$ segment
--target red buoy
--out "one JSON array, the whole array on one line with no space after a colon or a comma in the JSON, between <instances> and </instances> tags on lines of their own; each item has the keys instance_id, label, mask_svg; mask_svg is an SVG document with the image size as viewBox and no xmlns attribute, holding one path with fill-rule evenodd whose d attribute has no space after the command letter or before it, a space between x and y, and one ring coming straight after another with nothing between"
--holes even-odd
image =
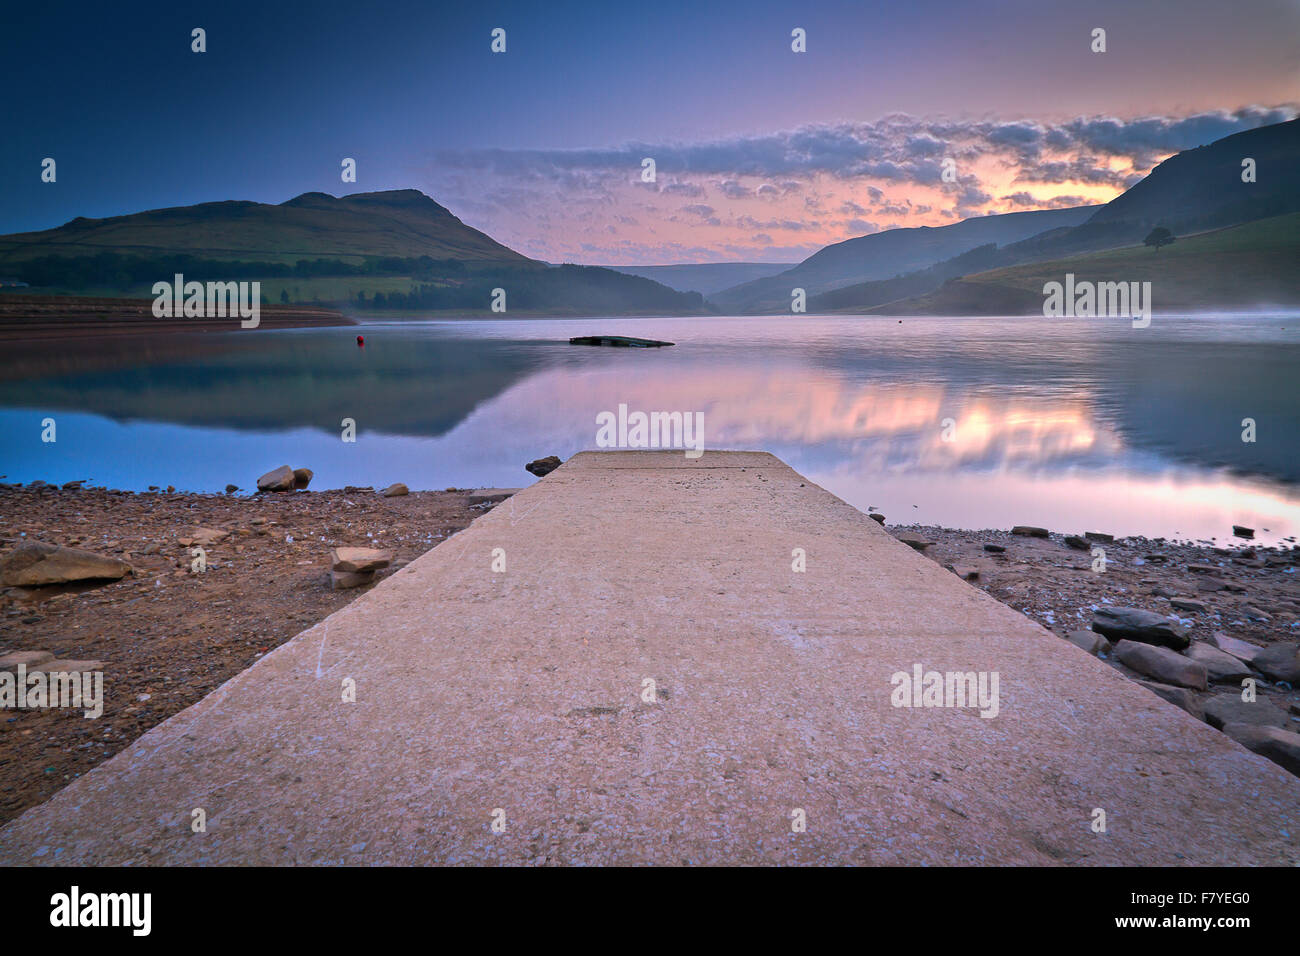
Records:
<instances>
[{"instance_id":1,"label":"red buoy","mask_svg":"<svg viewBox=\"0 0 1300 956\"><path fill-rule=\"evenodd\" d=\"M360 347L364 347L364 337L361 335L357 335L357 345Z\"/></svg>"}]
</instances>

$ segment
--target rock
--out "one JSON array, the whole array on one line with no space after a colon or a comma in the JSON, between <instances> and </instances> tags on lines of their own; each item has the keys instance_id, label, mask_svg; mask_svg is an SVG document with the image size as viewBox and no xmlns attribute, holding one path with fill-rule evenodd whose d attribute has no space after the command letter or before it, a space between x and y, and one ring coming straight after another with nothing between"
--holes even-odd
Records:
<instances>
[{"instance_id":1,"label":"rock","mask_svg":"<svg viewBox=\"0 0 1300 956\"><path fill-rule=\"evenodd\" d=\"M310 469L305 468L293 469L293 489L306 490L314 476L314 472Z\"/></svg>"},{"instance_id":2,"label":"rock","mask_svg":"<svg viewBox=\"0 0 1300 956\"><path fill-rule=\"evenodd\" d=\"M1248 619L1266 622L1271 622L1272 619L1270 615L1251 605L1247 604L1241 606L1240 610Z\"/></svg>"},{"instance_id":3,"label":"rock","mask_svg":"<svg viewBox=\"0 0 1300 956\"><path fill-rule=\"evenodd\" d=\"M1014 526L1011 531L1012 535L1042 538L1048 538L1049 534L1048 530L1043 528L1031 526Z\"/></svg>"},{"instance_id":4,"label":"rock","mask_svg":"<svg viewBox=\"0 0 1300 956\"><path fill-rule=\"evenodd\" d=\"M1188 646L1190 640L1186 629L1183 625L1150 611L1127 607L1099 608L1093 612L1092 630L1114 640L1126 640L1167 647L1180 650Z\"/></svg>"},{"instance_id":5,"label":"rock","mask_svg":"<svg viewBox=\"0 0 1300 956\"><path fill-rule=\"evenodd\" d=\"M1064 542L1069 548L1077 550L1086 551L1090 551L1090 543L1084 538L1074 535L1069 535L1064 538Z\"/></svg>"},{"instance_id":6,"label":"rock","mask_svg":"<svg viewBox=\"0 0 1300 956\"><path fill-rule=\"evenodd\" d=\"M1112 534L1097 532L1085 532L1085 538L1091 541L1106 543L1113 543L1115 539Z\"/></svg>"},{"instance_id":7,"label":"rock","mask_svg":"<svg viewBox=\"0 0 1300 956\"><path fill-rule=\"evenodd\" d=\"M288 491L294 488L294 471L287 465L283 465L261 476L257 481L257 487L259 491Z\"/></svg>"},{"instance_id":8,"label":"rock","mask_svg":"<svg viewBox=\"0 0 1300 956\"><path fill-rule=\"evenodd\" d=\"M1109 653L1112 648L1111 643L1104 637L1092 631L1084 630L1077 630L1069 632L1065 635L1067 640L1091 654Z\"/></svg>"},{"instance_id":9,"label":"rock","mask_svg":"<svg viewBox=\"0 0 1300 956\"><path fill-rule=\"evenodd\" d=\"M29 542L20 545L0 560L0 584L18 587L30 587L86 580L119 579L131 570L130 565L123 561L77 549L57 546L41 542Z\"/></svg>"},{"instance_id":10,"label":"rock","mask_svg":"<svg viewBox=\"0 0 1300 956\"><path fill-rule=\"evenodd\" d=\"M95 660L53 659L28 668L31 672L61 672L68 673L88 671L102 671L106 665L105 661Z\"/></svg>"},{"instance_id":11,"label":"rock","mask_svg":"<svg viewBox=\"0 0 1300 956\"><path fill-rule=\"evenodd\" d=\"M1184 652L1189 659L1205 664L1210 681L1238 681L1243 678L1251 676L1250 668L1239 659L1207 643L1193 642Z\"/></svg>"},{"instance_id":12,"label":"rock","mask_svg":"<svg viewBox=\"0 0 1300 956\"><path fill-rule=\"evenodd\" d=\"M341 547L331 550L331 566L334 571L343 572L370 572L387 567L392 562L393 553L387 550L352 547Z\"/></svg>"},{"instance_id":13,"label":"rock","mask_svg":"<svg viewBox=\"0 0 1300 956\"><path fill-rule=\"evenodd\" d=\"M558 468L562 463L558 456L551 455L544 458L540 458L529 463L525 467L528 472L538 477L543 477Z\"/></svg>"},{"instance_id":14,"label":"rock","mask_svg":"<svg viewBox=\"0 0 1300 956\"><path fill-rule=\"evenodd\" d=\"M919 535L907 532L897 534L896 539L918 551L923 552L925 548L931 546L935 543Z\"/></svg>"},{"instance_id":15,"label":"rock","mask_svg":"<svg viewBox=\"0 0 1300 956\"><path fill-rule=\"evenodd\" d=\"M225 492L228 494L232 494L240 490L238 485L231 484L227 484L225 487Z\"/></svg>"},{"instance_id":16,"label":"rock","mask_svg":"<svg viewBox=\"0 0 1300 956\"><path fill-rule=\"evenodd\" d=\"M1250 665L1263 648L1216 631L1211 635L1211 644Z\"/></svg>"},{"instance_id":17,"label":"rock","mask_svg":"<svg viewBox=\"0 0 1300 956\"><path fill-rule=\"evenodd\" d=\"M885 516L880 513L871 513L867 516L881 525L885 524Z\"/></svg>"},{"instance_id":18,"label":"rock","mask_svg":"<svg viewBox=\"0 0 1300 956\"><path fill-rule=\"evenodd\" d=\"M996 554L1005 553L1006 549L1004 546L990 543L985 543L983 546L983 550L987 552Z\"/></svg>"},{"instance_id":19,"label":"rock","mask_svg":"<svg viewBox=\"0 0 1300 956\"><path fill-rule=\"evenodd\" d=\"M1242 526L1234 525L1232 529L1235 536L1247 539L1254 539L1254 529Z\"/></svg>"},{"instance_id":20,"label":"rock","mask_svg":"<svg viewBox=\"0 0 1300 956\"><path fill-rule=\"evenodd\" d=\"M1208 677L1205 665L1187 658L1169 649L1129 640L1120 640L1115 646L1115 657L1123 664L1138 672L1154 678L1163 683L1203 690L1208 687Z\"/></svg>"},{"instance_id":21,"label":"rock","mask_svg":"<svg viewBox=\"0 0 1300 956\"><path fill-rule=\"evenodd\" d=\"M1215 565L1195 564L1190 564L1186 567L1189 572L1201 574L1218 574L1221 569Z\"/></svg>"},{"instance_id":22,"label":"rock","mask_svg":"<svg viewBox=\"0 0 1300 956\"><path fill-rule=\"evenodd\" d=\"M1272 726L1263 726L1240 723L1230 723L1224 725L1222 729L1225 734L1255 753L1275 762L1294 775L1300 776L1300 734L1294 733Z\"/></svg>"},{"instance_id":23,"label":"rock","mask_svg":"<svg viewBox=\"0 0 1300 956\"><path fill-rule=\"evenodd\" d=\"M14 651L0 656L0 672L15 672L20 663L29 670L54 658L52 653L45 651Z\"/></svg>"},{"instance_id":24,"label":"rock","mask_svg":"<svg viewBox=\"0 0 1300 956\"><path fill-rule=\"evenodd\" d=\"M390 497L405 496L409 494L409 490L405 484L399 482L391 485L384 489L381 493L383 497Z\"/></svg>"},{"instance_id":25,"label":"rock","mask_svg":"<svg viewBox=\"0 0 1300 956\"><path fill-rule=\"evenodd\" d=\"M522 489L516 488L485 488L477 489L470 493L469 504L496 503L512 496Z\"/></svg>"},{"instance_id":26,"label":"rock","mask_svg":"<svg viewBox=\"0 0 1300 956\"><path fill-rule=\"evenodd\" d=\"M1167 701L1182 709L1198 720L1204 720L1204 712L1198 697L1188 689L1150 681L1137 681L1140 685L1150 690Z\"/></svg>"},{"instance_id":27,"label":"rock","mask_svg":"<svg viewBox=\"0 0 1300 956\"><path fill-rule=\"evenodd\" d=\"M1240 693L1235 692L1219 693L1203 703L1208 724L1220 729L1228 723L1241 723L1253 725L1284 727L1289 722L1286 713L1265 698L1259 696L1253 703L1242 700Z\"/></svg>"},{"instance_id":28,"label":"rock","mask_svg":"<svg viewBox=\"0 0 1300 956\"><path fill-rule=\"evenodd\" d=\"M979 570L973 566L961 565L948 565L949 569L951 570L961 578L968 581L977 580L979 577Z\"/></svg>"},{"instance_id":29,"label":"rock","mask_svg":"<svg viewBox=\"0 0 1300 956\"><path fill-rule=\"evenodd\" d=\"M1253 667L1274 681L1284 681L1295 686L1300 680L1300 645L1287 643L1278 643L1258 652L1250 662Z\"/></svg>"},{"instance_id":30,"label":"rock","mask_svg":"<svg viewBox=\"0 0 1300 956\"><path fill-rule=\"evenodd\" d=\"M371 583L374 579L375 575L373 571L355 572L331 570L331 586L333 590L351 589Z\"/></svg>"},{"instance_id":31,"label":"rock","mask_svg":"<svg viewBox=\"0 0 1300 956\"><path fill-rule=\"evenodd\" d=\"M1194 599L1178 597L1171 597L1170 602L1172 607L1179 610L1198 612L1204 612L1208 610L1208 606L1204 602Z\"/></svg>"},{"instance_id":32,"label":"rock","mask_svg":"<svg viewBox=\"0 0 1300 956\"><path fill-rule=\"evenodd\" d=\"M229 531L206 528L199 528L193 533L188 541L193 544L201 546L207 546L225 539L229 536ZM182 539L183 543L187 539Z\"/></svg>"}]
</instances>

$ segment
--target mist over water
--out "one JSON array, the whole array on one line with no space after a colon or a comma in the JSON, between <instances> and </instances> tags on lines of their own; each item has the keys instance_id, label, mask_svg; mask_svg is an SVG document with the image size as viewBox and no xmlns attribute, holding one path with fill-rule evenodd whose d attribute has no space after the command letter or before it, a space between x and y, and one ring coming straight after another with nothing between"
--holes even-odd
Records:
<instances>
[{"instance_id":1,"label":"mist over water","mask_svg":"<svg viewBox=\"0 0 1300 956\"><path fill-rule=\"evenodd\" d=\"M1300 334L1300 314L1156 316L1149 329L1133 329L1127 319L815 317L380 322L331 330L258 330L101 345L0 364L0 472L6 481L91 479L92 484L140 490L152 485L218 492L229 482L251 491L259 474L283 464L314 469L313 489L404 482L413 489L529 485L523 464L534 458L596 448L596 414L616 410L703 412L705 448L770 450L807 477L863 510L875 505L889 520L974 528L1037 524L1058 530L1226 540L1234 523L1255 527L1260 541L1279 541L1300 529ZM641 350L569 346L568 337L596 332L668 339L673 348ZM58 442L41 443L41 418L58 421ZM357 444L340 441L342 418L357 420ZM1255 419L1257 441L1242 442L1244 418Z\"/></svg>"}]
</instances>

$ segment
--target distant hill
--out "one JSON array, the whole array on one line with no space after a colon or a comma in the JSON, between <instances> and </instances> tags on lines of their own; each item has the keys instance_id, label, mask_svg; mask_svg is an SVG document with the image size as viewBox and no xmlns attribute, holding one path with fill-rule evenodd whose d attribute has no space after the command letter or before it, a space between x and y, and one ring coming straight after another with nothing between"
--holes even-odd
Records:
<instances>
[{"instance_id":1,"label":"distant hill","mask_svg":"<svg viewBox=\"0 0 1300 956\"><path fill-rule=\"evenodd\" d=\"M886 279L923 269L991 242L999 245L1015 242L1050 230L1076 226L1087 220L1100 207L1085 206L1056 210L1040 210L976 217L947 226L894 229L848 240L825 247L795 267L776 275L741 284L710 296L710 302L723 311L772 312L789 311L792 288L804 288L810 297L856 283Z\"/></svg>"},{"instance_id":2,"label":"distant hill","mask_svg":"<svg viewBox=\"0 0 1300 956\"><path fill-rule=\"evenodd\" d=\"M706 310L701 294L678 291L646 278L593 267L553 266L521 255L466 224L425 194L411 189L336 197L311 191L278 205L241 201L212 202L95 220L79 218L51 230L0 236L0 272L29 282L31 293L147 297L154 282L180 274L197 281L258 280L268 303L332 305L352 311L488 313L494 289L505 289L507 312L565 315L610 314L696 314Z\"/></svg>"},{"instance_id":3,"label":"distant hill","mask_svg":"<svg viewBox=\"0 0 1300 956\"><path fill-rule=\"evenodd\" d=\"M794 263L769 263L730 262L674 265L634 266L607 266L603 267L630 275L651 279L678 291L686 292L693 291L707 296L746 282L787 271Z\"/></svg>"},{"instance_id":4,"label":"distant hill","mask_svg":"<svg viewBox=\"0 0 1300 956\"><path fill-rule=\"evenodd\" d=\"M278 205L244 201L213 202L183 207L173 207L102 219L79 218L51 230L0 236L0 269L11 271L16 263L43 256L85 256L103 252L148 256L189 253L216 260L251 260L292 263L300 259L326 258L358 263L367 255L523 263L532 261L465 224L437 202L415 189L354 194L339 199L320 192L308 192Z\"/></svg>"},{"instance_id":5,"label":"distant hill","mask_svg":"<svg viewBox=\"0 0 1300 956\"><path fill-rule=\"evenodd\" d=\"M1161 224L1177 233L1206 230L1300 211L1300 119L1237 133L1206 145L1178 153L1156 167L1144 179L1098 210L1089 220L1090 224L1132 223L1134 235ZM1244 158L1256 160L1256 182L1242 181Z\"/></svg>"},{"instance_id":6,"label":"distant hill","mask_svg":"<svg viewBox=\"0 0 1300 956\"><path fill-rule=\"evenodd\" d=\"M1300 306L1300 212L1190 236L1157 251L1142 245L985 271L950 280L933 292L867 309L869 313L895 315L1000 315L1041 314L1044 299L1043 286L1050 281L1063 282L1066 273L1074 273L1076 281L1109 282L1151 282L1152 306L1156 313Z\"/></svg>"}]
</instances>

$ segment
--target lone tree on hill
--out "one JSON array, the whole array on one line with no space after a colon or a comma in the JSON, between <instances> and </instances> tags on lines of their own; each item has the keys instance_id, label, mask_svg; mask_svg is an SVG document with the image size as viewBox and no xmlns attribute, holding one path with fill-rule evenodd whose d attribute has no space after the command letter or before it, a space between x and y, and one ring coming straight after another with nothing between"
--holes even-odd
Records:
<instances>
[{"instance_id":1,"label":"lone tree on hill","mask_svg":"<svg viewBox=\"0 0 1300 956\"><path fill-rule=\"evenodd\" d=\"M1176 241L1176 238L1168 228L1161 226L1153 229L1144 240L1144 245L1153 247L1157 251L1162 246L1172 244Z\"/></svg>"}]
</instances>

